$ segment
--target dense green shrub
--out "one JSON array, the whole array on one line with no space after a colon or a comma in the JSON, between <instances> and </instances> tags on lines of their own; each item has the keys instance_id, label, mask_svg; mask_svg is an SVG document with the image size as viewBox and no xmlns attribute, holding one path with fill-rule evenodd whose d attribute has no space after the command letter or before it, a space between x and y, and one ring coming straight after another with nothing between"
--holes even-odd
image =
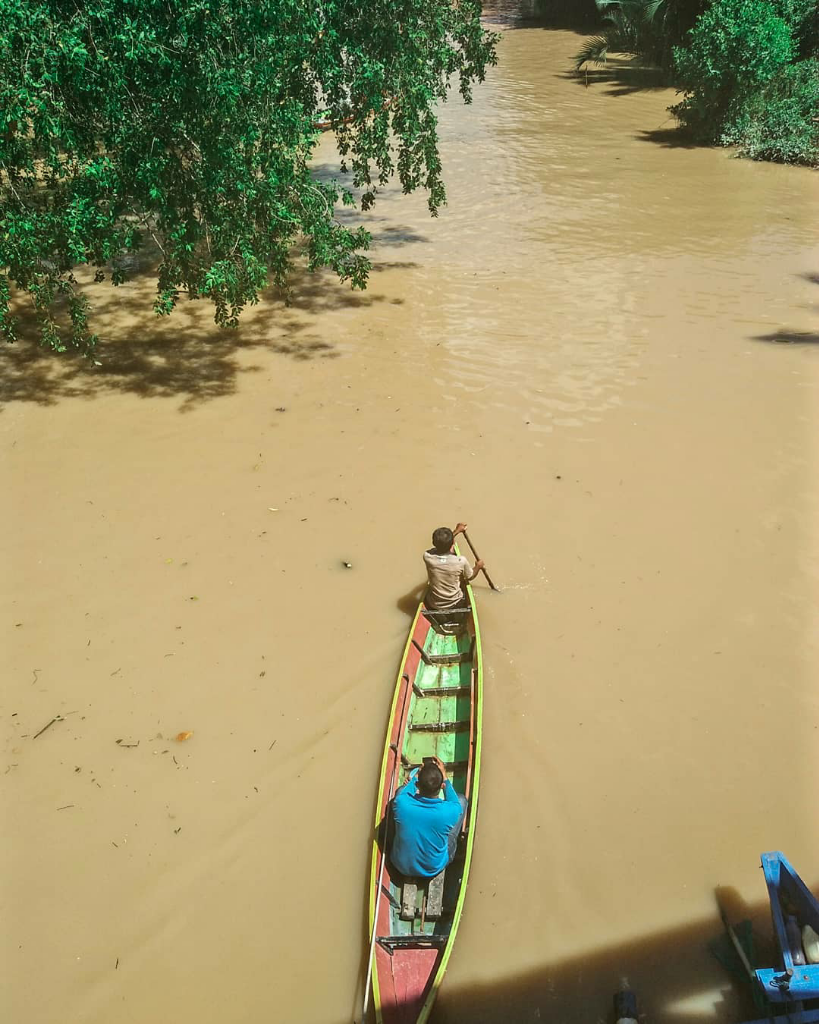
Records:
<instances>
[{"instance_id":1,"label":"dense green shrub","mask_svg":"<svg viewBox=\"0 0 819 1024\"><path fill-rule=\"evenodd\" d=\"M673 69L674 83L685 97L671 110L699 141L738 146L742 153L753 158L813 164L819 161L819 7L816 0L715 0L709 5L706 0L595 0L605 24L602 34L586 39L574 62L578 72L589 63L603 63L610 51L634 53L660 69Z\"/></svg>"},{"instance_id":2,"label":"dense green shrub","mask_svg":"<svg viewBox=\"0 0 819 1024\"><path fill-rule=\"evenodd\" d=\"M819 123L815 117L819 106L819 60L809 59L784 68L760 90L747 100L742 109L725 129L721 137L722 144L737 145L748 157L792 163L819 164Z\"/></svg>"},{"instance_id":3,"label":"dense green shrub","mask_svg":"<svg viewBox=\"0 0 819 1024\"><path fill-rule=\"evenodd\" d=\"M772 5L775 9L777 14L788 24L794 37L800 44L799 51L801 57L816 56L816 47L819 42L817 35L819 28L819 8L815 0L772 0Z\"/></svg>"},{"instance_id":4,"label":"dense green shrub","mask_svg":"<svg viewBox=\"0 0 819 1024\"><path fill-rule=\"evenodd\" d=\"M603 33L586 40L574 58L576 70L580 70L587 62L604 63L609 52L636 54L655 67L667 70L672 66L674 46L682 42L704 6L706 0L595 0L599 17L603 23Z\"/></svg>"},{"instance_id":5,"label":"dense green shrub","mask_svg":"<svg viewBox=\"0 0 819 1024\"><path fill-rule=\"evenodd\" d=\"M680 89L686 94L682 102L671 109L702 141L717 141L759 88L774 77L794 56L794 42L789 26L776 12L771 0L717 0L698 20L690 35L690 47L675 49L675 61Z\"/></svg>"},{"instance_id":6,"label":"dense green shrub","mask_svg":"<svg viewBox=\"0 0 819 1024\"><path fill-rule=\"evenodd\" d=\"M819 154L817 143L819 103L819 62L813 57L817 44L815 0L716 0L691 30L689 47L674 50L678 86L685 94L683 101L671 109L699 140L738 146L743 154L753 158L816 164Z\"/></svg>"}]
</instances>

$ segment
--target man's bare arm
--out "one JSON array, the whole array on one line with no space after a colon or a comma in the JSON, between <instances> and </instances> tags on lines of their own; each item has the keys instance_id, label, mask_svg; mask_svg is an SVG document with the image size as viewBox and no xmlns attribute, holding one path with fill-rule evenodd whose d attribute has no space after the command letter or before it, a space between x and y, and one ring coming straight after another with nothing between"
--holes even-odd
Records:
<instances>
[{"instance_id":1,"label":"man's bare arm","mask_svg":"<svg viewBox=\"0 0 819 1024\"><path fill-rule=\"evenodd\" d=\"M470 581L476 578L480 571L484 569L484 560L478 559L471 571L471 574L468 579ZM457 537L460 534L465 533L468 524L461 522L459 522L453 530L453 537Z\"/></svg>"}]
</instances>

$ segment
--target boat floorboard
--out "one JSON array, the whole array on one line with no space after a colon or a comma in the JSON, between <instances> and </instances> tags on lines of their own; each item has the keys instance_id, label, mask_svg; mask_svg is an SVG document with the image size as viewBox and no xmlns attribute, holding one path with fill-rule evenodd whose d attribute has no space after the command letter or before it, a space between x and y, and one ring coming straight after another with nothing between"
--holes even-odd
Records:
<instances>
[{"instance_id":1,"label":"boat floorboard","mask_svg":"<svg viewBox=\"0 0 819 1024\"><path fill-rule=\"evenodd\" d=\"M471 710L470 686L472 678L472 661L465 661L455 664L429 664L420 661L414 683L419 690L449 688L459 688L459 694L412 695L408 715L408 723L425 725L443 722L469 722ZM425 757L436 756L446 763L459 762L459 766L448 774L458 794L465 793L471 737L468 728L461 731L430 732L406 730L403 752L407 762L418 765ZM447 936L451 926L451 916L456 904L463 877L463 858L458 857L446 870L442 903L443 911L441 918L434 921L426 920L422 930L420 914L425 887L419 885L417 895L418 916L413 921L402 921L398 910L394 907L391 914L391 934L395 936ZM468 631L456 636L440 634L430 628L424 643L424 652L429 655L468 654L472 647L472 637ZM397 907L401 904L401 878L390 880L390 891ZM401 783L405 782L407 772L403 771Z\"/></svg>"}]
</instances>

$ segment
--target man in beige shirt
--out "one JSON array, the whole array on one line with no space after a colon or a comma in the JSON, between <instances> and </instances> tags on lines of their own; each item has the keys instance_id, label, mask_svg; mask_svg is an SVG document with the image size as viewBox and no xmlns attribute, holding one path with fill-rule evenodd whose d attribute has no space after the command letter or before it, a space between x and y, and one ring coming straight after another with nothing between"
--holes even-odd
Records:
<instances>
[{"instance_id":1,"label":"man in beige shirt","mask_svg":"<svg viewBox=\"0 0 819 1024\"><path fill-rule=\"evenodd\" d=\"M479 559L473 569L466 558L453 552L454 538L465 531L467 524L459 523L454 530L444 527L437 528L432 535L433 547L425 552L423 556L428 576L428 589L425 601L427 607L434 610L460 607L465 604L464 588L467 583L476 577L485 564Z\"/></svg>"}]
</instances>

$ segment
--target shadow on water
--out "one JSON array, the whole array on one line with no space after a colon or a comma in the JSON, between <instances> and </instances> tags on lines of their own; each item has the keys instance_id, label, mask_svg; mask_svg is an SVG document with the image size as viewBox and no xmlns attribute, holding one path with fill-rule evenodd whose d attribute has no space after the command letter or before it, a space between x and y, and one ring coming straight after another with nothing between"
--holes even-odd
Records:
<instances>
[{"instance_id":1,"label":"shadow on water","mask_svg":"<svg viewBox=\"0 0 819 1024\"><path fill-rule=\"evenodd\" d=\"M407 227L392 225L377 231L370 232L373 243L377 246L383 246L388 245L399 246L411 243L427 243L431 240L426 236L419 233Z\"/></svg>"},{"instance_id":2,"label":"shadow on water","mask_svg":"<svg viewBox=\"0 0 819 1024\"><path fill-rule=\"evenodd\" d=\"M648 1024L706 1024L759 1018L762 1013L754 1008L750 988L733 972L739 968L716 908L713 916L621 943L609 945L492 982L458 986L445 979L430 1024L610 1024L613 994L625 979L638 996L640 1020ZM754 966L778 966L771 930L768 900L746 904L735 890L720 886L714 893L732 923L750 919L754 927ZM461 931L469 928L469 903L481 898L478 892L469 891ZM453 956L456 961L459 954L457 940Z\"/></svg>"},{"instance_id":3,"label":"shadow on water","mask_svg":"<svg viewBox=\"0 0 819 1024\"><path fill-rule=\"evenodd\" d=\"M670 128L661 128L650 130L642 130L633 136L636 140L651 143L669 149L692 149L715 148L707 146L703 143L695 141L691 134L682 127L672 127Z\"/></svg>"},{"instance_id":4,"label":"shadow on water","mask_svg":"<svg viewBox=\"0 0 819 1024\"><path fill-rule=\"evenodd\" d=\"M804 345L819 344L819 332L811 331L791 330L786 328L782 328L768 333L750 336L753 340L785 345ZM811 272L802 272L799 277L813 284L819 284L819 273Z\"/></svg>"},{"instance_id":5,"label":"shadow on water","mask_svg":"<svg viewBox=\"0 0 819 1024\"><path fill-rule=\"evenodd\" d=\"M155 321L148 302L128 298L124 303L117 298L108 303L98 301L93 304L92 321L110 316L129 321L129 337L118 341L101 336L92 361L74 353L56 354L38 345L33 324L24 322L20 342L0 348L0 403L19 401L49 406L64 398L92 398L109 393L124 393L146 398L183 398L182 410L188 411L200 403L235 393L240 374L258 371L260 367L239 366L238 354L261 349L300 361L337 357L339 353L329 341L309 333L307 326L285 313L274 320L275 335L266 338L258 323L234 330L220 330L203 322L201 304L183 303L168 320ZM379 297L345 296L341 304L373 304ZM328 303L325 296L319 303L325 309Z\"/></svg>"},{"instance_id":6,"label":"shadow on water","mask_svg":"<svg viewBox=\"0 0 819 1024\"><path fill-rule=\"evenodd\" d=\"M764 334L752 336L752 340L763 341L778 344L796 345L803 344L819 344L819 332L785 330L783 329Z\"/></svg>"},{"instance_id":7,"label":"shadow on water","mask_svg":"<svg viewBox=\"0 0 819 1024\"><path fill-rule=\"evenodd\" d=\"M157 318L152 311L152 266L134 264L128 284L115 290L103 285L103 297L92 297L91 325L98 328L101 337L91 361L73 353L56 354L38 345L36 327L26 308L20 311L20 340L14 344L0 343L0 406L14 401L50 406L63 399L89 398L118 393L142 397L183 399L179 411L188 411L205 402L235 394L241 375L262 370L239 359L242 355L256 351L287 357L299 363L340 357L336 345L320 331L314 319L327 312L403 302L371 290L353 291L328 272L312 274L305 272L293 278L287 302L272 288L251 320L246 309L238 329L220 329L214 326L208 301L191 302L183 298L170 318ZM414 266L409 260L373 264L374 272ZM108 336L104 326L109 319L117 323L117 337ZM402 236L402 243L417 240Z\"/></svg>"},{"instance_id":8,"label":"shadow on water","mask_svg":"<svg viewBox=\"0 0 819 1024\"><path fill-rule=\"evenodd\" d=\"M411 618L415 616L419 603L423 599L427 586L426 582L417 585L397 600L396 605L399 610Z\"/></svg>"},{"instance_id":9,"label":"shadow on water","mask_svg":"<svg viewBox=\"0 0 819 1024\"><path fill-rule=\"evenodd\" d=\"M628 96L639 92L654 91L663 91L669 88L665 73L660 69L641 65L636 58L610 58L605 67L582 68L579 72L572 69L567 69L554 76L560 80L569 81L582 88L593 89L605 96L615 97Z\"/></svg>"}]
</instances>

